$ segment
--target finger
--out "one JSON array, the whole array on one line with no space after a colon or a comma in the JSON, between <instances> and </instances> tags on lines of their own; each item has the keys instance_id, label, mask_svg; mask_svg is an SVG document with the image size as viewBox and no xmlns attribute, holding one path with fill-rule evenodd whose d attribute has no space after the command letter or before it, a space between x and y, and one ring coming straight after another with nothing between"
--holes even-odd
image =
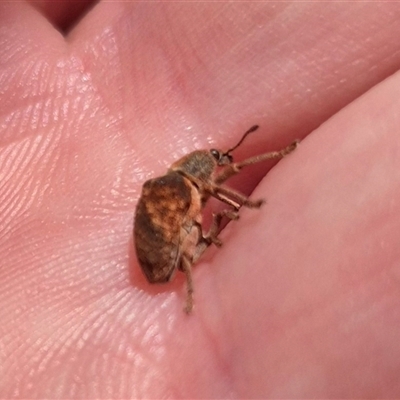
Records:
<instances>
[{"instance_id":1,"label":"finger","mask_svg":"<svg viewBox=\"0 0 400 400\"><path fill-rule=\"evenodd\" d=\"M51 91L54 85L54 80L50 79L54 61L64 54L66 49L64 39L44 17L30 5L22 1L16 2L0 2L0 9L0 57L0 78L1 102L0 125L0 144L3 145L20 137L32 134L34 129L30 129L27 116L36 120L32 125L38 128L37 118L39 114L46 120L45 114L39 105L43 99L43 94Z\"/></svg>"},{"instance_id":2,"label":"finger","mask_svg":"<svg viewBox=\"0 0 400 400\"><path fill-rule=\"evenodd\" d=\"M212 268L199 268L193 273L197 286L197 303L202 315L212 316L210 325L218 338L221 354L236 360L237 364L231 379L238 383L239 394L244 397L302 398L307 397L367 397L371 392L380 397L399 397L400 387L395 378L398 372L400 351L398 340L400 333L398 284L400 251L398 246L400 226L400 191L399 187L400 147L398 140L398 110L400 106L397 88L400 83L400 75L396 74L379 85L341 112L307 138L291 156L286 158L263 181L254 196L268 196L268 205L259 211L242 210L240 223L230 225L221 235L225 246L214 255ZM200 281L214 289L205 293ZM264 371L267 380L252 371ZM232 342L223 339L231 335Z\"/></svg>"},{"instance_id":3,"label":"finger","mask_svg":"<svg viewBox=\"0 0 400 400\"><path fill-rule=\"evenodd\" d=\"M30 0L29 3L38 10L55 26L60 30L65 32L79 20L95 2L92 0L75 1L67 0L57 0L56 2L51 0Z\"/></svg>"},{"instance_id":4,"label":"finger","mask_svg":"<svg viewBox=\"0 0 400 400\"><path fill-rule=\"evenodd\" d=\"M2 45L0 47L0 58L2 62L1 68L8 62L13 62L14 66L18 65L18 61L22 57L32 54L44 54L52 53L58 49L63 50L64 46L64 40L58 31L49 23L45 17L29 4L23 1L16 2L0 2L0 24L2 28L0 32L0 40Z\"/></svg>"},{"instance_id":5,"label":"finger","mask_svg":"<svg viewBox=\"0 0 400 400\"><path fill-rule=\"evenodd\" d=\"M269 141L283 146L295 138L303 136L345 105L398 68L400 60L396 39L400 33L397 17L400 9L398 4L358 3L351 4L287 3L273 4L260 2L251 4L179 3L121 3L117 6L103 1L73 31L71 38L77 46L85 46L88 65L97 65L97 81L100 87L108 82L120 89L120 99L126 114L126 123L135 134L136 144L141 151L146 147L141 141L154 143L153 154L179 140L186 144L193 143L193 137L200 138L202 144L212 140L229 147L251 124L258 123L269 128L264 132ZM180 118L180 113L188 104L191 112ZM262 139L253 145L258 148Z\"/></svg>"}]
</instances>

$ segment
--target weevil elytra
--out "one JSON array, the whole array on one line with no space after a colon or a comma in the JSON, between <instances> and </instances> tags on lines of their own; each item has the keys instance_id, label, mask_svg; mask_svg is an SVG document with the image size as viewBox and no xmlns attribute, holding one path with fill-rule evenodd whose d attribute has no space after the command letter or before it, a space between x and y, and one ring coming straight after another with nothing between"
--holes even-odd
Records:
<instances>
[{"instance_id":1,"label":"weevil elytra","mask_svg":"<svg viewBox=\"0 0 400 400\"><path fill-rule=\"evenodd\" d=\"M163 283L171 280L176 269L183 271L186 275L187 289L185 312L190 313L193 307L193 295L192 266L200 257L209 245L213 244L219 247L223 244L218 237L220 225L223 217L237 221L240 206L259 209L265 200L251 200L246 196L222 185L228 179L238 173L246 166L270 159L282 158L293 151L297 147L298 141L281 150L254 156L240 162L234 162L231 152L240 146L248 135L258 129L256 125L247 130L238 143L227 151L213 149L194 151L173 163L165 175L146 181L143 186L141 195L136 209L134 227L134 237L137 257L142 270L150 283ZM207 201L212 196L229 205L231 207L215 214L207 234L203 232L202 221L202 211Z\"/></svg>"}]
</instances>

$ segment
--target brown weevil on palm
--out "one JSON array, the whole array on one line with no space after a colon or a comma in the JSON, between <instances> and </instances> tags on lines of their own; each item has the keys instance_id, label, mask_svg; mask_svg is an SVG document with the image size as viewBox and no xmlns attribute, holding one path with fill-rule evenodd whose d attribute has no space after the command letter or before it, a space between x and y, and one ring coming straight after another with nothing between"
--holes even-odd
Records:
<instances>
[{"instance_id":1,"label":"brown weevil on palm","mask_svg":"<svg viewBox=\"0 0 400 400\"><path fill-rule=\"evenodd\" d=\"M146 181L143 185L142 192L136 210L134 226L134 238L137 257L142 270L150 283L164 283L171 280L176 269L183 271L186 275L187 283L187 293L185 311L191 313L193 306L193 291L192 266L212 243L219 247L223 244L218 237L223 217L237 221L240 207L259 209L264 202L262 199L254 200L234 190L222 185L229 178L237 174L245 167L265 160L282 158L292 152L297 147L298 141L294 142L282 150L257 155L240 162L234 162L231 153L243 143L245 137L259 128L256 124L248 130L234 147L226 151L216 150L196 150L173 163L165 175ZM203 232L202 219L202 211L207 201L212 196L231 207L215 214L208 232Z\"/></svg>"}]
</instances>

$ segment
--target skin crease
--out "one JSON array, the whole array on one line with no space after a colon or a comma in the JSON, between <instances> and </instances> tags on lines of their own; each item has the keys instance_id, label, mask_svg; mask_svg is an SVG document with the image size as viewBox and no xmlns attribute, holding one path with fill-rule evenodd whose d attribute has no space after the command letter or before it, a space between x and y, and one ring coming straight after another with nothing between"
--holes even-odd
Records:
<instances>
[{"instance_id":1,"label":"skin crease","mask_svg":"<svg viewBox=\"0 0 400 400\"><path fill-rule=\"evenodd\" d=\"M269 398L399 397L398 371L400 366L399 233L400 194L399 95L399 5L394 3L150 3L108 2L95 5L65 37L55 29L51 3L40 3L42 14L24 2L1 2L0 7L0 301L0 398ZM229 224L221 235L224 245L220 250L210 248L194 270L195 310L190 318L183 313L184 281L181 273L167 286L148 285L139 270L132 245L133 214L143 181L164 172L171 163L194 148L231 147L246 129L257 123L260 127L235 154L239 158L283 147L296 138L304 139L297 150L273 169L251 195L268 199L262 210L241 210L241 220ZM249 168L233 185L249 193L273 164Z\"/></svg>"}]
</instances>

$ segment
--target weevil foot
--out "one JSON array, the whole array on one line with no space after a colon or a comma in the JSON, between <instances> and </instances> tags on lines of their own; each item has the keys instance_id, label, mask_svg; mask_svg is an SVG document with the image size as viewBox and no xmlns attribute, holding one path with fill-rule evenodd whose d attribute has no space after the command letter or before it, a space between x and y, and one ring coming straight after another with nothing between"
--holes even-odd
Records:
<instances>
[{"instance_id":1,"label":"weevil foot","mask_svg":"<svg viewBox=\"0 0 400 400\"><path fill-rule=\"evenodd\" d=\"M264 204L267 202L263 199L253 200L248 199L243 205L246 207L250 208L254 208L258 209L259 208Z\"/></svg>"},{"instance_id":2,"label":"weevil foot","mask_svg":"<svg viewBox=\"0 0 400 400\"><path fill-rule=\"evenodd\" d=\"M187 300L184 308L184 312L188 315L190 315L192 313L193 307L193 301L192 298L189 302L189 300Z\"/></svg>"}]
</instances>

